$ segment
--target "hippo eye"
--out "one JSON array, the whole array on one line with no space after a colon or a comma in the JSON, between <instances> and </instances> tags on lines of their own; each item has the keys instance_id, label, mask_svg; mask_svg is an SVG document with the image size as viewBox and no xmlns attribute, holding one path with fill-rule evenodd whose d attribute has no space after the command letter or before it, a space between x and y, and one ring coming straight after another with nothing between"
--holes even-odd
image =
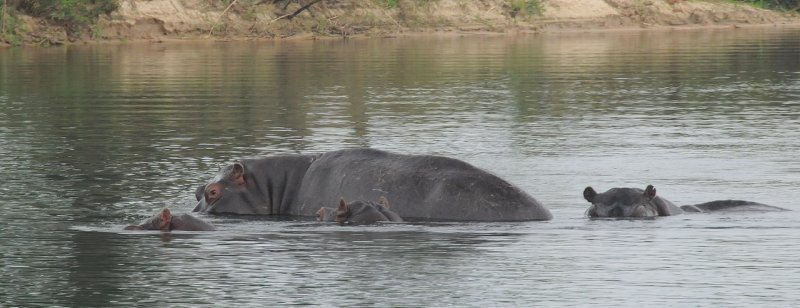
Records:
<instances>
[{"instance_id":1,"label":"hippo eye","mask_svg":"<svg viewBox=\"0 0 800 308\"><path fill-rule=\"evenodd\" d=\"M221 197L222 193L222 192L221 188L219 184L211 184L207 186L205 194L206 194L206 200L207 202L211 202L215 201Z\"/></svg>"}]
</instances>

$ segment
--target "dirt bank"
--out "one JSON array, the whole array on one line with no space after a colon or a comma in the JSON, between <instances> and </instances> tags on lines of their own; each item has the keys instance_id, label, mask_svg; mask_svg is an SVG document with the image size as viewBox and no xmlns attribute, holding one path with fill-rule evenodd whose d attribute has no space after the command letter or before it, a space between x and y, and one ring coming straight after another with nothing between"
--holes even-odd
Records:
<instances>
[{"instance_id":1,"label":"dirt bank","mask_svg":"<svg viewBox=\"0 0 800 308\"><path fill-rule=\"evenodd\" d=\"M484 32L503 33L675 27L771 25L800 24L800 18L795 14L764 10L741 4L714 0L544 0L539 1L479 0L448 0L426 1L404 0L322 0L303 10L303 6L316 1L306 0L259 1L255 0L213 1L206 0L120 0L119 8L107 16L101 16L97 23L77 33L69 33L64 29L30 17L21 17L17 35L22 42L36 44L57 44L67 42L101 40L145 40L216 38L274 38L336 36L389 36L423 32Z\"/></svg>"}]
</instances>

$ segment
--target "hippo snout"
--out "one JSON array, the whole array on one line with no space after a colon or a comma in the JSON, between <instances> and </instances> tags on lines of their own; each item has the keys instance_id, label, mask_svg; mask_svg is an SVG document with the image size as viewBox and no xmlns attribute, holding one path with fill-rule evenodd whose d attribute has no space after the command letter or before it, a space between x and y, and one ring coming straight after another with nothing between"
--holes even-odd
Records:
<instances>
[{"instance_id":1,"label":"hippo snout","mask_svg":"<svg viewBox=\"0 0 800 308\"><path fill-rule=\"evenodd\" d=\"M622 217L624 216L624 212L622 208L620 206L616 206L608 212L608 216L611 217Z\"/></svg>"}]
</instances>

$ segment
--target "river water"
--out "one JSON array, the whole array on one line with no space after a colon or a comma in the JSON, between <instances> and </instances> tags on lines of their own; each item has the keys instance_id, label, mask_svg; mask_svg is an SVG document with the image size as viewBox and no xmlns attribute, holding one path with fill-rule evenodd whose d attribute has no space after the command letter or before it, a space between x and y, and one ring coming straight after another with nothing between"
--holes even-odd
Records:
<instances>
[{"instance_id":1,"label":"river water","mask_svg":"<svg viewBox=\"0 0 800 308\"><path fill-rule=\"evenodd\" d=\"M566 34L513 37L483 36L275 42L142 43L0 50L0 257L0 306L274 306L306 304L328 306L560 306L793 306L800 301L800 189L800 29L770 29ZM351 147L371 147L404 153L447 155L482 167L520 186L553 211L553 221L516 223L421 223L350 227L324 225L303 219L200 216L218 226L217 232L126 232L121 229L169 206L175 213L192 210L194 188L211 177L220 166L243 157L291 153L314 153ZM688 214L644 220L589 220L581 192L588 184L601 192L613 187L644 187L649 183L675 204L691 204L720 199L747 199L794 210L776 213Z\"/></svg>"}]
</instances>

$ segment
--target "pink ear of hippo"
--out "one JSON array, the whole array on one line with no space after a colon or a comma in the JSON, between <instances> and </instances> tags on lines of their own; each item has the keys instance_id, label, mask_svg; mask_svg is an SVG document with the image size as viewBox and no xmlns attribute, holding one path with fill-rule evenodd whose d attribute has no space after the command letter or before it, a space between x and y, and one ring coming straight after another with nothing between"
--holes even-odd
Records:
<instances>
[{"instance_id":1,"label":"pink ear of hippo","mask_svg":"<svg viewBox=\"0 0 800 308\"><path fill-rule=\"evenodd\" d=\"M348 210L348 206L347 204L343 198L341 198L339 204L337 208L337 213L342 212L347 212Z\"/></svg>"},{"instance_id":2,"label":"pink ear of hippo","mask_svg":"<svg viewBox=\"0 0 800 308\"><path fill-rule=\"evenodd\" d=\"M349 207L343 198L341 198L335 214L336 216L335 221L341 223L343 223L346 218L347 218L349 210Z\"/></svg>"},{"instance_id":3,"label":"pink ear of hippo","mask_svg":"<svg viewBox=\"0 0 800 308\"><path fill-rule=\"evenodd\" d=\"M655 198L656 196L656 190L654 186L650 185L648 185L645 190L644 194L647 199L648 197L648 200L651 200Z\"/></svg>"},{"instance_id":4,"label":"pink ear of hippo","mask_svg":"<svg viewBox=\"0 0 800 308\"><path fill-rule=\"evenodd\" d=\"M159 227L161 231L166 232L170 231L171 229L171 218L172 216L170 210L167 208L165 208L161 210L159 220Z\"/></svg>"},{"instance_id":5,"label":"pink ear of hippo","mask_svg":"<svg viewBox=\"0 0 800 308\"><path fill-rule=\"evenodd\" d=\"M387 209L389 209L389 205L388 201L385 196L381 196L378 201L378 204L382 206Z\"/></svg>"},{"instance_id":6,"label":"pink ear of hippo","mask_svg":"<svg viewBox=\"0 0 800 308\"><path fill-rule=\"evenodd\" d=\"M232 173L234 182L238 185L244 185L246 182L244 174L244 167L242 163L235 163L233 168L233 172Z\"/></svg>"}]
</instances>

